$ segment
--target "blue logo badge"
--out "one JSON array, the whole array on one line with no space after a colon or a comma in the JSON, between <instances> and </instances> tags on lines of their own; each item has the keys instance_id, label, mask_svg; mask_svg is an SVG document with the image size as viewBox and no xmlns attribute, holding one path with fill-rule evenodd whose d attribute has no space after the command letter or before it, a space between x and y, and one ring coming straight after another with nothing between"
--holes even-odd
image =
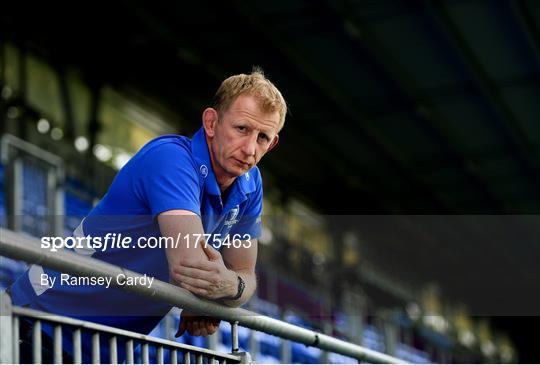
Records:
<instances>
[{"instance_id":1,"label":"blue logo badge","mask_svg":"<svg viewBox=\"0 0 540 365\"><path fill-rule=\"evenodd\" d=\"M200 172L203 177L206 178L208 174L208 169L206 165L201 165L200 168Z\"/></svg>"}]
</instances>

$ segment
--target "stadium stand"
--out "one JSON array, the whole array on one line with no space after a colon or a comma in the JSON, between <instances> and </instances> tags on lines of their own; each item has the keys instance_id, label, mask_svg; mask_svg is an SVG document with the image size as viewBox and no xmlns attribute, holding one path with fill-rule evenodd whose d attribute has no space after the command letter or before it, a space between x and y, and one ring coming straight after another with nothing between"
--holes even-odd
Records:
<instances>
[{"instance_id":1,"label":"stadium stand","mask_svg":"<svg viewBox=\"0 0 540 365\"><path fill-rule=\"evenodd\" d=\"M302 327L322 330L323 324L314 322L312 313L324 313L325 299L309 292L307 283L317 283L319 273L313 269L315 253L326 252L330 246L329 234L321 229L315 230L310 222L303 222L293 214L289 216L276 214L268 223L275 235L273 249L280 260L292 269L278 278L270 277L263 269L259 274L261 297L252 299L250 310L281 320L286 311L286 321ZM404 311L402 303L401 313L407 320L390 319L400 334L393 350L395 356L416 363L430 363L448 359L460 362L472 362L485 360L477 348L469 349L468 356L451 358L440 355L454 351L457 345L451 338L451 334L441 334L427 328L418 322L413 325ZM321 350L294 343L263 333L240 328L239 341L241 349L252 352L253 358L262 363L277 363L283 360L284 353L288 352L288 363L349 363L354 359L338 354L324 354ZM23 164L22 183L22 231L36 237L42 236L48 230L47 213L47 172L39 163L30 159ZM85 215L89 212L107 182L82 182L80 171L72 175L68 173L62 186L64 210L63 235L70 235ZM342 333L338 330L347 328L347 319L341 308L337 305L326 312L333 320L333 336L347 340L357 337L361 338L361 344L372 350L383 352L389 350L383 325L369 319L367 313L359 312L365 325L358 333ZM153 331L152 336L198 347L215 347L218 351L227 352L231 348L230 323L222 323L216 343L212 344L207 339L185 335L178 339L173 337L178 325L179 309L173 309ZM8 287L25 269L27 264L0 256L0 288ZM51 150L56 149L63 152L61 156L78 156L65 158L67 164L71 164L73 170L81 169L79 165L83 158L72 146L72 140L66 141L55 141ZM0 197L0 227L8 226L6 196L2 193ZM0 165L0 191L6 192L5 174L6 166ZM317 240L318 248L309 250L302 246L302 240L312 243ZM142 347L138 345L135 349L135 357L140 361L144 356ZM158 356L156 347L149 347L149 356L154 359ZM279 295L273 298L268 293L273 285ZM33 136L35 145L43 145L42 140ZM370 309L376 310L379 303L375 301ZM110 158L107 162L109 166L115 158ZM261 262L262 268L268 263ZM166 352L165 359L169 356Z\"/></svg>"}]
</instances>

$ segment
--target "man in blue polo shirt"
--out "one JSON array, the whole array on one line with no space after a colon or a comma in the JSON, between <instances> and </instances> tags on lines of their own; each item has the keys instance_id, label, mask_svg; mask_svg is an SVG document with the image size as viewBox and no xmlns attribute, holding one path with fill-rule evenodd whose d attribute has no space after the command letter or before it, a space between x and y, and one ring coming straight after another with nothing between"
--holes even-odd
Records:
<instances>
[{"instance_id":1,"label":"man in blue polo shirt","mask_svg":"<svg viewBox=\"0 0 540 365\"><path fill-rule=\"evenodd\" d=\"M286 105L281 93L258 69L248 75L242 74L227 78L216 92L214 106L205 109L202 115L202 127L191 139L176 135L162 136L146 144L118 173L105 196L74 231L74 237L102 237L113 234L131 237L131 247L102 250L75 247L73 251L165 281L169 281L201 297L237 307L250 298L256 288L255 272L257 240L261 233L262 185L260 173L255 164L278 143L278 133L285 123ZM170 309L170 305L102 285L83 284L71 285L65 275L34 264L10 289L14 304L58 314L81 318L137 332L149 333ZM219 322L183 311L178 335L186 330L193 335L208 335L216 331ZM136 242L144 242L153 237L170 237L181 242L178 246L158 249L136 246ZM209 245L194 243L203 237ZM65 341L70 342L69 336L65 336Z\"/></svg>"}]
</instances>

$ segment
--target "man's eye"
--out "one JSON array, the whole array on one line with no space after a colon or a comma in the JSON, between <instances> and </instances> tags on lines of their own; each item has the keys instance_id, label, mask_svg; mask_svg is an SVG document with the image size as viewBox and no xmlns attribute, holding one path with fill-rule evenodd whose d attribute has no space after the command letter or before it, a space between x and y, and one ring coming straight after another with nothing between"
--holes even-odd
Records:
<instances>
[{"instance_id":1,"label":"man's eye","mask_svg":"<svg viewBox=\"0 0 540 365\"><path fill-rule=\"evenodd\" d=\"M264 134L260 134L262 135L259 135L259 138L264 140L267 141L269 140L268 136Z\"/></svg>"},{"instance_id":2,"label":"man's eye","mask_svg":"<svg viewBox=\"0 0 540 365\"><path fill-rule=\"evenodd\" d=\"M246 127L242 126L238 126L236 127L237 129L238 130L242 132L246 130Z\"/></svg>"}]
</instances>

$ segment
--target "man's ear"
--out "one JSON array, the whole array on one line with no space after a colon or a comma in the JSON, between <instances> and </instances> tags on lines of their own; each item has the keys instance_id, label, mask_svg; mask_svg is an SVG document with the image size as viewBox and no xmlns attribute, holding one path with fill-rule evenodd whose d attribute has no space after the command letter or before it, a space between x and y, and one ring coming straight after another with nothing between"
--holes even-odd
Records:
<instances>
[{"instance_id":1,"label":"man's ear","mask_svg":"<svg viewBox=\"0 0 540 365\"><path fill-rule=\"evenodd\" d=\"M209 137L213 137L215 133L215 126L218 120L218 115L217 111L213 108L208 107L204 110L202 115L203 125L204 128L207 136Z\"/></svg>"},{"instance_id":2,"label":"man's ear","mask_svg":"<svg viewBox=\"0 0 540 365\"><path fill-rule=\"evenodd\" d=\"M279 136L277 133L276 135L272 141L267 151L268 153L271 150L278 144L279 140Z\"/></svg>"}]
</instances>

